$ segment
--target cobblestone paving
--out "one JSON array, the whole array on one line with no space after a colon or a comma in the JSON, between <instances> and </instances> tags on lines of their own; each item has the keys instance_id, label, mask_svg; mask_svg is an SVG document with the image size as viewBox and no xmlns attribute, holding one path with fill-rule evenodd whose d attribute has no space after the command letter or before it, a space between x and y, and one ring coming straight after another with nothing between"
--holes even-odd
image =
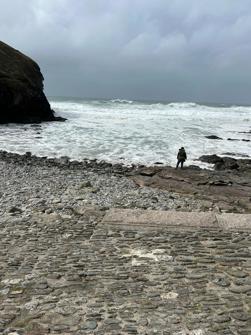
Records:
<instances>
[{"instance_id":1,"label":"cobblestone paving","mask_svg":"<svg viewBox=\"0 0 251 335\"><path fill-rule=\"evenodd\" d=\"M91 211L80 217L56 219L48 222L22 218L0 223L0 334L38 334L117 334L209 335L214 334L237 335L251 335L251 233L214 229L191 228L177 229L166 227L158 229L143 227L125 227L101 223L101 213Z\"/></svg>"}]
</instances>

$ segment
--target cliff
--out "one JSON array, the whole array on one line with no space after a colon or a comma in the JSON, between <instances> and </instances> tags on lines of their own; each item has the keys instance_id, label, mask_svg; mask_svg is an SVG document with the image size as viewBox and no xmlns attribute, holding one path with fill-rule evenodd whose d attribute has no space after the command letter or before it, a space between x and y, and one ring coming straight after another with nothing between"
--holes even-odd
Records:
<instances>
[{"instance_id":1,"label":"cliff","mask_svg":"<svg viewBox=\"0 0 251 335\"><path fill-rule=\"evenodd\" d=\"M33 60L4 43L0 41L0 123L33 123L45 121L61 121L65 119L55 116L43 91L43 77L37 64Z\"/></svg>"}]
</instances>

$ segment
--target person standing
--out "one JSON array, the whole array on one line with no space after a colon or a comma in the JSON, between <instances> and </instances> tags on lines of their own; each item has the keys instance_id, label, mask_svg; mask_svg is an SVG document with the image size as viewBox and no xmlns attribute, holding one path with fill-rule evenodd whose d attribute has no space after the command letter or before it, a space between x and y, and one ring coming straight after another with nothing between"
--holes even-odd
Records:
<instances>
[{"instance_id":1,"label":"person standing","mask_svg":"<svg viewBox=\"0 0 251 335\"><path fill-rule=\"evenodd\" d=\"M183 167L183 165L187 158L186 152L184 148L185 147L181 147L178 152L177 157L177 163L176 168L177 170L180 163L181 165L181 170Z\"/></svg>"}]
</instances>

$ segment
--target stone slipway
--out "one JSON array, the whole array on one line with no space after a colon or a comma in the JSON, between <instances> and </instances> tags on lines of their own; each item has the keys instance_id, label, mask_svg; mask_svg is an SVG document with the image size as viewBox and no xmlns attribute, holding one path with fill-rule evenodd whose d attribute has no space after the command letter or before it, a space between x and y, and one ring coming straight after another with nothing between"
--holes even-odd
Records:
<instances>
[{"instance_id":1,"label":"stone slipway","mask_svg":"<svg viewBox=\"0 0 251 335\"><path fill-rule=\"evenodd\" d=\"M251 214L234 214L230 213L222 214L216 214L212 212L188 212L166 211L145 210L137 209L121 209L113 208L107 212L103 220L103 224L108 224L119 225L125 227L133 226L134 227L139 226L147 228L162 229L169 227L178 228L203 228L222 229L251 230Z\"/></svg>"},{"instance_id":2,"label":"stone slipway","mask_svg":"<svg viewBox=\"0 0 251 335\"><path fill-rule=\"evenodd\" d=\"M249 228L250 216L234 215L218 215L198 213L182 213L151 211L111 209L103 216L104 212L90 209L70 215L48 215L43 218L14 216L7 220L0 220L0 334L7 335L186 335L251 335L251 234Z\"/></svg>"}]
</instances>

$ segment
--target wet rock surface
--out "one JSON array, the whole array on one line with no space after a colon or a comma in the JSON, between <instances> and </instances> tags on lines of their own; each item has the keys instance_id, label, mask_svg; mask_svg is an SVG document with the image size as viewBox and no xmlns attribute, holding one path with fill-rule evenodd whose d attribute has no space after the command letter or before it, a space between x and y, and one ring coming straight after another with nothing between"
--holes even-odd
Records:
<instances>
[{"instance_id":1,"label":"wet rock surface","mask_svg":"<svg viewBox=\"0 0 251 335\"><path fill-rule=\"evenodd\" d=\"M214 169L217 170L237 170L241 172L248 173L250 173L251 167L251 159L245 158L238 159L236 158L224 156L218 156L214 154L215 155L204 155L199 158L200 161L212 164L214 164ZM243 155L243 157L248 157L247 155ZM234 154L229 153L232 155Z\"/></svg>"},{"instance_id":2,"label":"wet rock surface","mask_svg":"<svg viewBox=\"0 0 251 335\"><path fill-rule=\"evenodd\" d=\"M181 195L191 195L200 202L204 204L204 210L208 210L213 208L217 208L221 211L230 212L251 213L251 159L235 159L227 157L220 157L216 155L202 156L202 161L209 162L215 164L216 170L211 170L201 169L195 166L188 167L176 170L169 167L145 167L140 169L131 177L137 185L166 190L170 192L175 192Z\"/></svg>"},{"instance_id":3,"label":"wet rock surface","mask_svg":"<svg viewBox=\"0 0 251 335\"><path fill-rule=\"evenodd\" d=\"M210 139L218 140L222 140L224 139L215 135L208 135L210 136L205 136L205 138Z\"/></svg>"}]
</instances>

